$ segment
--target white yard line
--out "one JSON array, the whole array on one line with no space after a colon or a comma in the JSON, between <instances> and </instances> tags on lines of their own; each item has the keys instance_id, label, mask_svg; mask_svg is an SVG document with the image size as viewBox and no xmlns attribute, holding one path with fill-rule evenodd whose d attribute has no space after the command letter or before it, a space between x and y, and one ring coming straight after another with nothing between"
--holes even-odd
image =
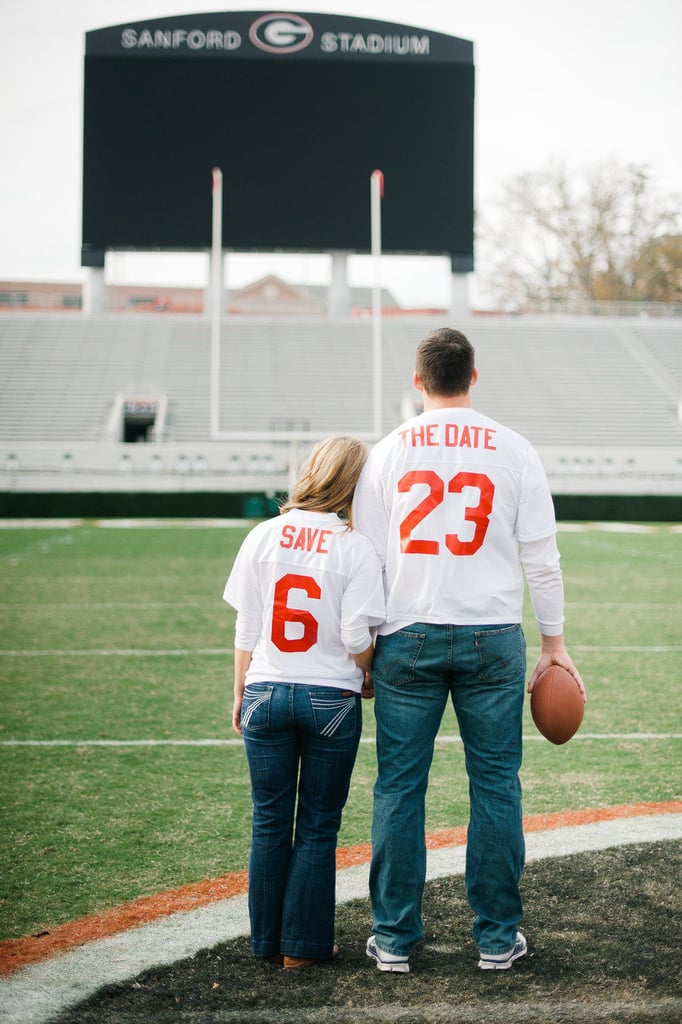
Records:
<instances>
[{"instance_id":1,"label":"white yard line","mask_svg":"<svg viewBox=\"0 0 682 1024\"><path fill-rule=\"evenodd\" d=\"M259 520L251 519L225 519L215 518L197 519L149 518L103 519L91 520L60 518L47 519L29 518L25 519L0 519L0 529L69 529L87 526L91 527L119 529L139 528L211 528L252 527ZM653 523L649 524L605 521L561 522L557 523L559 532L606 532L633 533L682 532L682 523Z\"/></svg>"},{"instance_id":2,"label":"white yard line","mask_svg":"<svg viewBox=\"0 0 682 1024\"><path fill-rule=\"evenodd\" d=\"M256 520L246 519L228 519L210 518L204 519L140 518L86 520L81 519L55 518L51 519L29 518L27 519L0 519L0 529L69 529L89 526L89 527L122 529L135 528L218 528L249 527L255 525Z\"/></svg>"},{"instance_id":3,"label":"white yard line","mask_svg":"<svg viewBox=\"0 0 682 1024\"><path fill-rule=\"evenodd\" d=\"M139 747L235 747L243 745L243 739L227 738L165 739L146 738L142 739L50 739L0 740L0 748L37 747L49 748L60 747L100 747L104 748ZM620 733L598 733L578 732L570 741L587 740L610 741L662 741L682 739L682 733L671 732L667 733L640 732ZM436 743L461 743L461 737L457 735L441 735L436 738ZM548 741L538 733L524 734L523 741ZM361 744L373 744L376 740L371 735L360 739Z\"/></svg>"},{"instance_id":4,"label":"white yard line","mask_svg":"<svg viewBox=\"0 0 682 1024\"><path fill-rule=\"evenodd\" d=\"M207 657L224 656L232 653L232 648L188 648L154 649L51 649L0 649L0 657L11 658L60 657L188 657L193 655ZM578 650L582 652L621 652L658 653L682 653L682 645L585 645L577 644L572 646L572 650ZM529 644L528 649L531 653L540 649Z\"/></svg>"},{"instance_id":5,"label":"white yard line","mask_svg":"<svg viewBox=\"0 0 682 1024\"><path fill-rule=\"evenodd\" d=\"M195 655L207 657L224 656L232 653L232 648L181 648L177 649L78 649L0 650L0 657L18 658L45 657L184 657Z\"/></svg>"},{"instance_id":6,"label":"white yard line","mask_svg":"<svg viewBox=\"0 0 682 1024\"><path fill-rule=\"evenodd\" d=\"M249 933L247 897L242 895L187 912L178 912L156 921L105 939L90 942L42 962L27 967L0 981L0 1023L5 1024L45 1024L63 1010L87 998L104 985L124 982L153 967L166 966L200 951ZM682 814L660 814L561 828L526 835L527 862L636 843L647 843L682 838ZM457 846L428 852L427 876L429 880L464 873L465 847ZM337 876L337 903L367 897L369 865L363 864L340 871Z\"/></svg>"}]
</instances>

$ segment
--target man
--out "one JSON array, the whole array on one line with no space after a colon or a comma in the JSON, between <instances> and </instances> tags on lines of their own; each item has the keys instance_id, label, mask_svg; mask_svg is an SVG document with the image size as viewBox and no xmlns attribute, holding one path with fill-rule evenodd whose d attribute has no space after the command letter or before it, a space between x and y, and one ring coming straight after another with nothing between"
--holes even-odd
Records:
<instances>
[{"instance_id":1,"label":"man","mask_svg":"<svg viewBox=\"0 0 682 1024\"><path fill-rule=\"evenodd\" d=\"M472 409L470 390L477 380L473 347L462 333L445 327L428 335L418 347L414 384L423 395L425 412L404 423L375 446L360 478L353 506L356 527L371 539L383 563L388 617L377 633L374 667L378 775L374 791L370 885L374 924L366 949L381 971L409 972L409 955L423 935L421 907L426 868L425 799L434 743L449 696L452 700L464 748L470 798L465 890L474 915L473 933L482 970L508 969L528 948L518 927L523 911L519 888L525 857L520 779L526 649L521 624L525 574L542 640L540 657L531 675L528 690L548 665L561 664L575 677L584 695L583 682L566 650L563 637L563 591L552 499L539 456L523 437Z\"/></svg>"}]
</instances>

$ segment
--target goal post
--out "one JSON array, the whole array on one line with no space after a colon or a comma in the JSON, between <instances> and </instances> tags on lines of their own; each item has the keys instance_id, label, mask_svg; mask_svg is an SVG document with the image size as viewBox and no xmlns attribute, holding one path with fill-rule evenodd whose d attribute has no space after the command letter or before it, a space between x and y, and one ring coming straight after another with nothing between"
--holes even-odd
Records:
<instances>
[{"instance_id":1,"label":"goal post","mask_svg":"<svg viewBox=\"0 0 682 1024\"><path fill-rule=\"evenodd\" d=\"M216 441L257 441L288 442L294 451L299 443L316 442L329 436L330 431L233 431L220 429L221 357L224 282L223 276L222 225L223 191L223 177L220 168L214 168L212 174L212 239L209 294L211 327L210 338L209 399L210 439ZM383 379L382 298L381 264L382 246L381 223L381 206L384 190L384 176L382 171L374 170L370 176L370 235L373 272L371 321L372 349L372 432L354 433L358 438L371 442L379 440L383 432Z\"/></svg>"},{"instance_id":2,"label":"goal post","mask_svg":"<svg viewBox=\"0 0 682 1024\"><path fill-rule=\"evenodd\" d=\"M212 237L210 279L211 339L210 378L210 439L218 439L220 414L221 336L223 297L222 219L223 191L223 180L221 168L214 167L212 171Z\"/></svg>"}]
</instances>

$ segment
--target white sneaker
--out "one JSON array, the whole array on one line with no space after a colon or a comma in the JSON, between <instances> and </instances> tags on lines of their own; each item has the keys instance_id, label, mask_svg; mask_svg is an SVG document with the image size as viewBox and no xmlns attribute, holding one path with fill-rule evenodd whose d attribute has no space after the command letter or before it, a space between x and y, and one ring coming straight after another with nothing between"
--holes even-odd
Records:
<instances>
[{"instance_id":1,"label":"white sneaker","mask_svg":"<svg viewBox=\"0 0 682 1024\"><path fill-rule=\"evenodd\" d=\"M518 931L514 947L506 953L498 954L481 954L478 964L478 967L483 970L506 970L512 967L513 962L523 956L527 954L527 943L525 937Z\"/></svg>"},{"instance_id":2,"label":"white sneaker","mask_svg":"<svg viewBox=\"0 0 682 1024\"><path fill-rule=\"evenodd\" d=\"M368 940L366 947L366 952L368 956L376 961L377 969L384 972L409 973L409 957L391 954L380 949L376 943L375 936L371 935Z\"/></svg>"}]
</instances>

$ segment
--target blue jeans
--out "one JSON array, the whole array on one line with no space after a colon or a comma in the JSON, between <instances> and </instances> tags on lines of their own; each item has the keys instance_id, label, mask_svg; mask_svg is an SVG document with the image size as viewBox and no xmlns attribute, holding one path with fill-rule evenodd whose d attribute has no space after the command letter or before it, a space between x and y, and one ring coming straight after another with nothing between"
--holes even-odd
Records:
<instances>
[{"instance_id":1,"label":"blue jeans","mask_svg":"<svg viewBox=\"0 0 682 1024\"><path fill-rule=\"evenodd\" d=\"M393 634L377 638L373 670L377 729L378 775L374 791L370 885L376 939L382 950L406 956L424 935L421 908L426 869L425 798L436 737L449 696L453 702L463 743L469 784L470 812L466 857L466 894L475 916L472 933L481 953L496 954L513 948L522 908L519 886L525 858L519 773L522 755L522 714L527 651L521 625L462 626L416 623Z\"/></svg>"},{"instance_id":2,"label":"blue jeans","mask_svg":"<svg viewBox=\"0 0 682 1024\"><path fill-rule=\"evenodd\" d=\"M253 806L252 841L249 865L249 904L252 952L258 956L284 955L317 959L332 958L334 937L337 836L348 792L362 727L361 697L352 691L290 683L263 683L246 685L242 709L242 728L251 780Z\"/></svg>"}]
</instances>

